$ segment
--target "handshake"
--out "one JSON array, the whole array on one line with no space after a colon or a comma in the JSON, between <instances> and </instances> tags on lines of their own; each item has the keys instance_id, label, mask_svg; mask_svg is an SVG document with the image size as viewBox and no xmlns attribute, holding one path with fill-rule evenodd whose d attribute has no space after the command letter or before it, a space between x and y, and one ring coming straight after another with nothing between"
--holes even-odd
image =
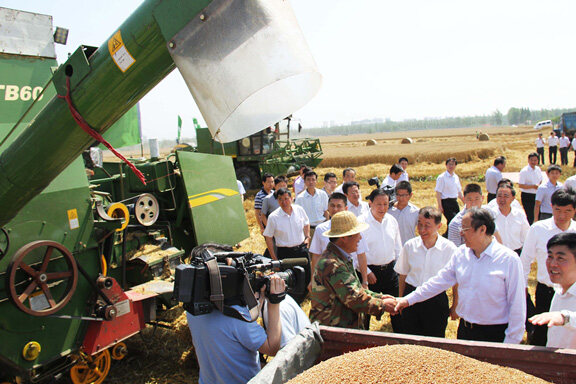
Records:
<instances>
[{"instance_id":1,"label":"handshake","mask_svg":"<svg viewBox=\"0 0 576 384\"><path fill-rule=\"evenodd\" d=\"M408 301L404 298L397 298L390 295L382 295L381 299L385 307L385 311L390 313L392 315L396 315L400 313L405 308L409 306Z\"/></svg>"}]
</instances>

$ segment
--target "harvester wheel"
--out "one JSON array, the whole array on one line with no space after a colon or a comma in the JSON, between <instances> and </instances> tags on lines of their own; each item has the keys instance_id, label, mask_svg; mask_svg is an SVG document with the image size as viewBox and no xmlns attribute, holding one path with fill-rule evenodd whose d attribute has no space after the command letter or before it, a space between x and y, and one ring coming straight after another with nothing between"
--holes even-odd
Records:
<instances>
[{"instance_id":1,"label":"harvester wheel","mask_svg":"<svg viewBox=\"0 0 576 384\"><path fill-rule=\"evenodd\" d=\"M128 354L128 350L126 344L122 342L120 342L116 344L111 348L111 355L112 359L116 360L120 360L124 359L127 355Z\"/></svg>"},{"instance_id":2,"label":"harvester wheel","mask_svg":"<svg viewBox=\"0 0 576 384\"><path fill-rule=\"evenodd\" d=\"M75 384L100 384L105 380L109 372L111 364L111 356L109 350L105 350L93 356L89 356L82 354L78 363L71 368L70 373L71 380Z\"/></svg>"},{"instance_id":3,"label":"harvester wheel","mask_svg":"<svg viewBox=\"0 0 576 384\"><path fill-rule=\"evenodd\" d=\"M254 168L244 166L237 169L236 172L237 179L241 181L243 185L246 190L258 189L261 186L259 172Z\"/></svg>"},{"instance_id":4,"label":"harvester wheel","mask_svg":"<svg viewBox=\"0 0 576 384\"><path fill-rule=\"evenodd\" d=\"M21 311L34 316L46 316L54 314L65 306L70 300L76 288L78 277L78 271L75 259L69 250L61 244L53 241L36 241L27 244L19 249L15 254L7 270L7 286L10 299Z\"/></svg>"}]
</instances>

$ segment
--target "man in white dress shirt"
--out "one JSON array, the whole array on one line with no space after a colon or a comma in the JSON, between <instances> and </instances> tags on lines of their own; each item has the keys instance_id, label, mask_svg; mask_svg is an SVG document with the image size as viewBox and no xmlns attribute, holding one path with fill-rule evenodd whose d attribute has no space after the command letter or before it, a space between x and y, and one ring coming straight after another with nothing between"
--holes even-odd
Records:
<instances>
[{"instance_id":1,"label":"man in white dress shirt","mask_svg":"<svg viewBox=\"0 0 576 384\"><path fill-rule=\"evenodd\" d=\"M573 167L576 167L576 134L575 134L571 142L571 146L573 151L575 151L575 156L573 164Z\"/></svg>"},{"instance_id":2,"label":"man in white dress shirt","mask_svg":"<svg viewBox=\"0 0 576 384\"><path fill-rule=\"evenodd\" d=\"M546 143L546 139L544 139L542 133L538 133L538 137L535 141L537 153L538 154L539 164L545 165L544 156L544 148Z\"/></svg>"},{"instance_id":3,"label":"man in white dress shirt","mask_svg":"<svg viewBox=\"0 0 576 384\"><path fill-rule=\"evenodd\" d=\"M419 211L418 222L418 231L420 236L410 240L404 245L394 269L399 275L399 297L406 296L429 279L437 274L448 262L458 248L451 242L438 234L441 224L442 215L435 207L424 207ZM456 319L455 309L457 305L457 289L454 285L453 305L450 309L446 291L425 301L404 309L401 316L402 324L402 329L404 333L436 337L444 337L449 314L453 314L453 319Z\"/></svg>"},{"instance_id":4,"label":"man in white dress shirt","mask_svg":"<svg viewBox=\"0 0 576 384\"><path fill-rule=\"evenodd\" d=\"M569 137L567 137L565 132L561 132L561 136L559 139L559 148L561 160L561 165L568 165L568 151L570 147L571 143Z\"/></svg>"},{"instance_id":5,"label":"man in white dress shirt","mask_svg":"<svg viewBox=\"0 0 576 384\"><path fill-rule=\"evenodd\" d=\"M402 181L397 183L395 190L396 203L390 208L389 212L397 221L399 226L402 243L404 245L409 240L417 236L415 233L419 215L419 208L410 202L412 195L412 188L410 183L406 181Z\"/></svg>"},{"instance_id":6,"label":"man in white dress shirt","mask_svg":"<svg viewBox=\"0 0 576 384\"><path fill-rule=\"evenodd\" d=\"M294 196L298 196L305 188L304 179L304 174L312 169L308 168L305 164L301 164L299 172L299 175L295 180L293 184Z\"/></svg>"},{"instance_id":7,"label":"man in white dress shirt","mask_svg":"<svg viewBox=\"0 0 576 384\"><path fill-rule=\"evenodd\" d=\"M457 165L457 160L454 158L450 158L446 160L446 171L437 177L435 189L438 209L443 213L447 221L447 227L451 220L457 215L460 210L458 203L458 197L463 201L462 188L458 175L455 174L455 170ZM447 237L448 232L447 230L444 236Z\"/></svg>"},{"instance_id":8,"label":"man in white dress shirt","mask_svg":"<svg viewBox=\"0 0 576 384\"><path fill-rule=\"evenodd\" d=\"M492 166L487 170L485 175L486 189L488 194L487 199L488 203L496 197L496 191L498 187L498 183L503 177L502 172L506 165L506 159L503 155L495 159Z\"/></svg>"},{"instance_id":9,"label":"man in white dress shirt","mask_svg":"<svg viewBox=\"0 0 576 384\"><path fill-rule=\"evenodd\" d=\"M520 172L518 185L521 191L521 197L522 205L530 225L534 222L534 208L537 189L542 182L542 176L540 167L538 167L538 154L533 152L528 155L528 164Z\"/></svg>"},{"instance_id":10,"label":"man in white dress shirt","mask_svg":"<svg viewBox=\"0 0 576 384\"><path fill-rule=\"evenodd\" d=\"M559 189L552 196L553 217L549 219L536 222L531 227L526 238L521 256L524 272L524 277L527 284L531 268L531 264L535 261L537 262L537 283L535 295L535 301L536 313L541 313L549 311L552 298L554 294L553 284L546 269L546 260L548 256L547 246L548 240L557 234L564 232L576 232L576 223L572 219L576 211L576 195L573 190ZM546 346L547 331L547 327L536 327L534 333L531 343L532 345Z\"/></svg>"},{"instance_id":11,"label":"man in white dress shirt","mask_svg":"<svg viewBox=\"0 0 576 384\"><path fill-rule=\"evenodd\" d=\"M548 325L548 340L546 346L554 348L565 348L576 349L576 234L572 233L562 233L554 236L549 240L547 245L548 251L547 264L547 268L551 281L556 284L555 289L555 294L552 300L550 312L543 313L532 317L530 320L534 325Z\"/></svg>"},{"instance_id":12,"label":"man in white dress shirt","mask_svg":"<svg viewBox=\"0 0 576 384\"><path fill-rule=\"evenodd\" d=\"M400 165L396 164L395 164L390 167L389 175L385 177L382 183L382 186L389 186L393 188L395 188L395 187L397 183L404 171Z\"/></svg>"},{"instance_id":13,"label":"man in white dress shirt","mask_svg":"<svg viewBox=\"0 0 576 384\"><path fill-rule=\"evenodd\" d=\"M268 250L272 259L277 260L281 260L287 258L305 258L309 259L308 247L310 242L310 225L309 220L303 208L295 204L292 204L292 198L290 190L286 188L281 188L275 192L280 207L269 215L267 225L263 234L265 238ZM304 267L306 274L306 286L310 283L310 264ZM305 298L304 297L293 297L299 304ZM274 240L276 247L274 249Z\"/></svg>"},{"instance_id":14,"label":"man in white dress shirt","mask_svg":"<svg viewBox=\"0 0 576 384\"><path fill-rule=\"evenodd\" d=\"M402 243L399 228L395 218L388 214L389 202L389 197L384 190L378 188L372 191L368 198L371 202L370 210L358 217L359 222L367 223L370 227L363 233L363 237L366 241L368 250L366 253L368 267L371 271L368 275L370 279L369 282L375 280L370 277L375 277L376 283L369 283L369 290L398 297L398 276L394 269L395 264L402 248ZM391 319L392 326L395 332L399 332L401 327L399 316L392 316Z\"/></svg>"},{"instance_id":15,"label":"man in white dress shirt","mask_svg":"<svg viewBox=\"0 0 576 384\"><path fill-rule=\"evenodd\" d=\"M402 168L404 172L401 175L398 181L398 182L402 181L406 181L409 182L409 175L407 171L408 161L409 160L405 157L400 157L398 161L398 163Z\"/></svg>"},{"instance_id":16,"label":"man in white dress shirt","mask_svg":"<svg viewBox=\"0 0 576 384\"><path fill-rule=\"evenodd\" d=\"M348 200L347 206L349 211L350 211L357 217L358 217L369 210L368 203L361 201L361 196L358 182L353 181L344 183L343 192L346 196Z\"/></svg>"},{"instance_id":17,"label":"man in white dress shirt","mask_svg":"<svg viewBox=\"0 0 576 384\"><path fill-rule=\"evenodd\" d=\"M525 287L520 260L514 252L497 242L493 237L495 226L492 215L486 208L472 208L464 216L461 230L464 237L466 246L460 247L445 267L413 292L404 298L398 298L395 310L399 311L409 306L433 297L458 283L458 303L456 312L460 319L457 335L458 339L510 343L517 344L521 342L524 334L526 310L525 301Z\"/></svg>"},{"instance_id":18,"label":"man in white dress shirt","mask_svg":"<svg viewBox=\"0 0 576 384\"><path fill-rule=\"evenodd\" d=\"M498 205L493 211L497 228L502 241L502 244L513 250L520 256L523 245L530 227L525 214L522 210L512 206L512 202L515 201L515 197L516 193L513 187L509 184L503 184L498 187L496 200Z\"/></svg>"},{"instance_id":19,"label":"man in white dress shirt","mask_svg":"<svg viewBox=\"0 0 576 384\"><path fill-rule=\"evenodd\" d=\"M295 200L295 204L300 205L305 211L310 221L311 235L313 235L316 226L327 220L328 216L327 207L328 209L328 195L323 190L316 188L317 180L317 174L313 171L308 171L304 176L304 180L306 189L297 196Z\"/></svg>"},{"instance_id":20,"label":"man in white dress shirt","mask_svg":"<svg viewBox=\"0 0 576 384\"><path fill-rule=\"evenodd\" d=\"M318 226L313 236L309 251L311 255L311 269L313 274L316 266L322 254L326 250L329 240L329 238L323 234L331 229L331 219ZM351 253L354 268L359 272L363 288L368 288L367 265L365 253L367 249L367 246L363 237L358 244L358 251ZM328 206L328 212L331 218L337 213L347 210L347 199L345 195L341 193L335 192L330 196ZM310 283L309 290L313 289Z\"/></svg>"},{"instance_id":21,"label":"man in white dress shirt","mask_svg":"<svg viewBox=\"0 0 576 384\"><path fill-rule=\"evenodd\" d=\"M550 164L556 164L557 156L557 150L559 142L559 140L554 131L553 130L548 138L549 156L549 160Z\"/></svg>"},{"instance_id":22,"label":"man in white dress shirt","mask_svg":"<svg viewBox=\"0 0 576 384\"><path fill-rule=\"evenodd\" d=\"M548 182L539 186L536 192L534 211L534 220L535 222L539 220L547 219L552 217L552 212L551 197L554 192L562 187L562 183L558 181L561 175L562 171L560 166L553 164L554 165L549 165L547 170Z\"/></svg>"},{"instance_id":23,"label":"man in white dress shirt","mask_svg":"<svg viewBox=\"0 0 576 384\"><path fill-rule=\"evenodd\" d=\"M343 185L347 182L356 182L355 178L356 176L356 171L352 168L347 168L343 170L343 181L341 185L337 186L334 192L345 193L343 189Z\"/></svg>"}]
</instances>

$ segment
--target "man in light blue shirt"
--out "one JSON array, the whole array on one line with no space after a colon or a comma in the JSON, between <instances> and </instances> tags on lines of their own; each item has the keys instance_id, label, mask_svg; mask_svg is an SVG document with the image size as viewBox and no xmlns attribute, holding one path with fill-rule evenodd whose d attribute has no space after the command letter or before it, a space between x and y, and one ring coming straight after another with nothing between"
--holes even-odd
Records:
<instances>
[{"instance_id":1,"label":"man in light blue shirt","mask_svg":"<svg viewBox=\"0 0 576 384\"><path fill-rule=\"evenodd\" d=\"M248 322L226 316L215 308L211 313L197 316L187 313L187 319L200 369L199 384L221 384L246 383L260 371L259 352L269 355L275 355L280 348L281 338L281 326L279 310L279 304L268 303L268 316L267 329L265 330L257 322ZM270 293L279 294L285 291L285 282L281 278L273 276L270 283ZM231 306L241 312L244 317L250 318L247 307Z\"/></svg>"}]
</instances>

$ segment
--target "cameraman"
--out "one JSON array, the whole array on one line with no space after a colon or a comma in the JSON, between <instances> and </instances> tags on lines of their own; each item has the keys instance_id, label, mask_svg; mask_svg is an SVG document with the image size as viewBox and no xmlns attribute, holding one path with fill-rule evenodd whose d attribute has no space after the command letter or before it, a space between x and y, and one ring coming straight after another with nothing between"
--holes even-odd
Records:
<instances>
[{"instance_id":1,"label":"cameraman","mask_svg":"<svg viewBox=\"0 0 576 384\"><path fill-rule=\"evenodd\" d=\"M194 316L187 312L187 320L200 369L199 384L234 383L246 383L260 371L259 352L268 355L275 355L280 348L282 329L280 319L279 305L268 302L268 320L266 330L255 322L247 322L231 317L226 316L216 309L206 315ZM272 274L270 282L270 294L282 294L285 290L285 281ZM242 312L245 317L250 318L247 308L234 305L233 307ZM259 300L265 300L265 286L260 292Z\"/></svg>"}]
</instances>

